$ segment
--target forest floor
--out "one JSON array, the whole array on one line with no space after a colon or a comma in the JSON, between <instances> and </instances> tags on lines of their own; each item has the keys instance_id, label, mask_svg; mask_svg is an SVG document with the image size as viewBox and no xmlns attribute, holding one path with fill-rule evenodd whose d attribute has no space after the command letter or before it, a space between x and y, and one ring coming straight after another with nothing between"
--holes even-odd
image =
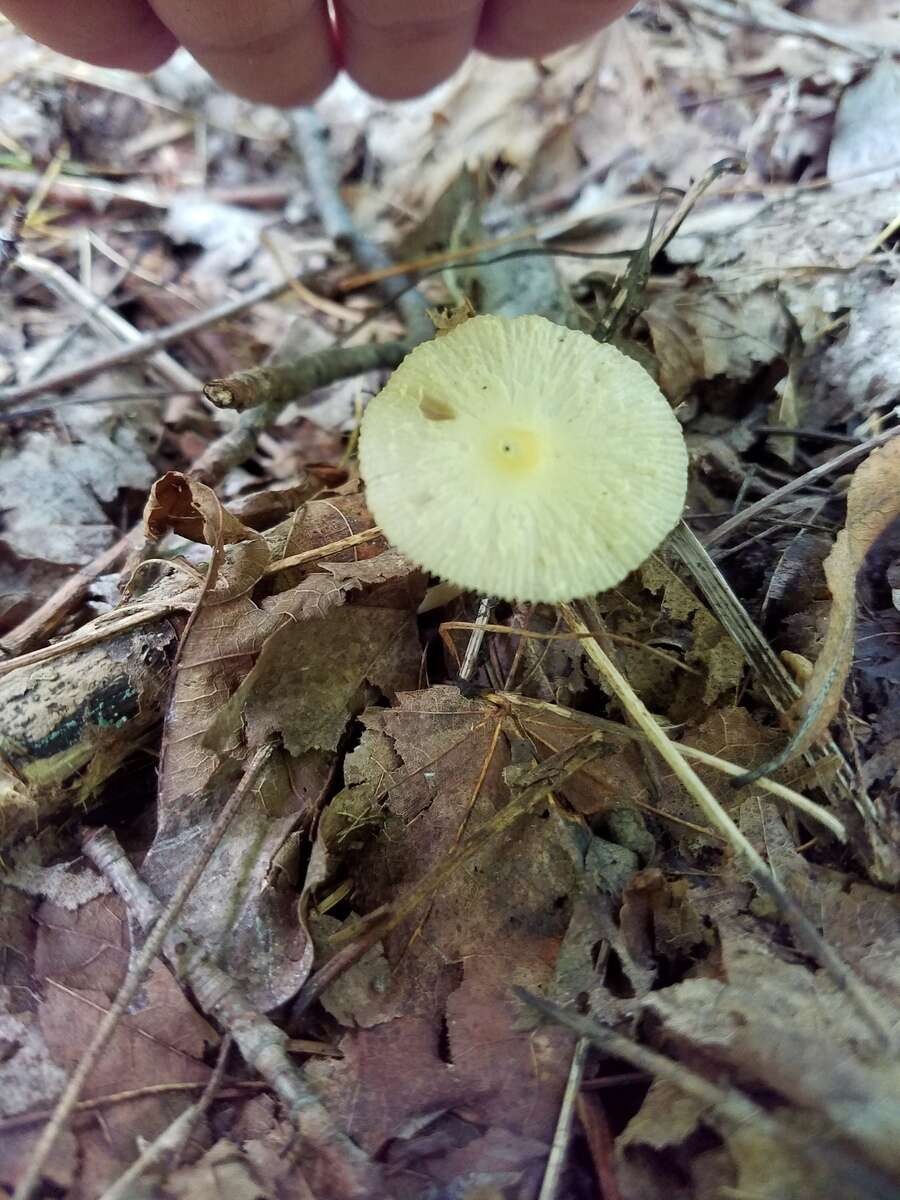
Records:
<instances>
[{"instance_id":1,"label":"forest floor","mask_svg":"<svg viewBox=\"0 0 900 1200\"><path fill-rule=\"evenodd\" d=\"M895 6L864 0L813 0L783 9L771 0L666 0L645 4L593 42L536 64L471 60L458 76L418 102L381 104L341 79L314 109L281 114L222 94L186 56L146 79L66 61L1 25L0 184L6 191L0 342L0 1190L23 1197L376 1200L887 1200L900 1194L900 356L900 24ZM384 542L367 507L354 456L360 414L404 349L432 332L426 308L456 310L541 314L612 340L652 369L684 428L692 466L684 523L621 585L575 607L498 604L439 586ZM612 662L665 733L662 758L610 677Z\"/></svg>"}]
</instances>

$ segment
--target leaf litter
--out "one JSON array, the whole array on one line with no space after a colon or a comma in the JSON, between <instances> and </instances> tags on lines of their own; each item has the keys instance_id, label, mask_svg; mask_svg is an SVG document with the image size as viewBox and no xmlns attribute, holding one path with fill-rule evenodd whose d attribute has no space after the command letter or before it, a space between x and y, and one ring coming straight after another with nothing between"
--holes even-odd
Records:
<instances>
[{"instance_id":1,"label":"leaf litter","mask_svg":"<svg viewBox=\"0 0 900 1200\"><path fill-rule=\"evenodd\" d=\"M367 511L352 456L360 380L337 381L337 420L300 389L283 414L222 416L192 397L188 379L286 361L329 346L364 319L370 341L408 334L370 286L340 282L370 268L334 245L298 166L288 120L217 92L183 55L147 81L67 62L6 31L16 54L0 102L18 136L3 181L33 203L26 245L88 283L99 306L123 300L134 338L262 287L269 298L172 342L177 372L139 357L59 395L17 401L15 391L69 359L101 361L112 336L21 269L5 281L2 577L8 662L0 664L3 840L0 1178L11 1191L33 1167L41 1128L135 962L153 919L171 902L239 792L243 798L156 959L102 1048L38 1173L55 1194L286 1197L525 1197L884 1196L897 1186L897 1056L865 1016L874 1006L896 1040L897 972L897 584L896 297L896 193L888 179L894 65L867 54L889 17L865 2L847 36L825 0L785 27L779 10L701 3L637 12L594 43L539 64L472 63L424 100L384 106L341 81L317 106L331 133L330 158L357 222L420 279L428 303L501 312L541 311L572 327L615 329L618 345L652 368L684 425L693 464L686 533L582 612L585 633L550 607L480 606L476 597L427 592L429 580L385 543ZM660 187L686 185L735 155L748 160L744 177L721 175L647 269L643 247ZM783 889L773 894L653 742L663 735ZM624 673L660 733L636 721L602 662ZM834 955L825 963L801 936L797 911ZM109 553L138 518L155 474L142 536ZM226 1033L236 1037L220 1078L212 1071Z\"/></svg>"}]
</instances>

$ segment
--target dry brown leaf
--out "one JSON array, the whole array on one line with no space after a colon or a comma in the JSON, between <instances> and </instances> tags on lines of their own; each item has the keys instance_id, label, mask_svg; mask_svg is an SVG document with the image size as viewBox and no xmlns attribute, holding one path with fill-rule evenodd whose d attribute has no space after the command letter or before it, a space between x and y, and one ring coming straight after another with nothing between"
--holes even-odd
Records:
<instances>
[{"instance_id":1,"label":"dry brown leaf","mask_svg":"<svg viewBox=\"0 0 900 1200\"><path fill-rule=\"evenodd\" d=\"M148 415L153 406L87 405L70 406L65 419L54 432L33 428L34 421L25 421L27 432L18 435L7 425L0 450L0 617L12 624L22 619L71 575L72 567L88 564L122 536L118 527L120 504L131 491L143 492L153 479L153 469L146 455ZM121 374L103 380L102 390L129 390L130 376ZM89 399L91 387L80 390L80 398ZM9 309L4 311L4 328L9 324Z\"/></svg>"},{"instance_id":2,"label":"dry brown leaf","mask_svg":"<svg viewBox=\"0 0 900 1200\"><path fill-rule=\"evenodd\" d=\"M602 53L602 40L597 38L536 63L529 61L510 62L499 72L495 60L480 54L472 55L451 79L420 98L399 107L355 94L358 132L365 132L369 156L379 164L380 183L370 202L381 210L388 195L411 211L426 209L468 162L478 161L526 170L539 153L550 128L568 122L579 105L580 91L591 87ZM350 87L333 89L316 106L327 120L346 125Z\"/></svg>"},{"instance_id":3,"label":"dry brown leaf","mask_svg":"<svg viewBox=\"0 0 900 1200\"><path fill-rule=\"evenodd\" d=\"M372 604L336 607L320 617L285 625L269 638L257 661L221 715L244 723L249 742L255 746L277 732L290 754L297 756L309 750L335 751L349 720L365 703L364 684L371 683L388 696L415 686L422 657L413 609L378 608ZM380 558L364 565L378 568Z\"/></svg>"},{"instance_id":4,"label":"dry brown leaf","mask_svg":"<svg viewBox=\"0 0 900 1200\"><path fill-rule=\"evenodd\" d=\"M772 803L756 798L741 805L739 822L742 830L769 862L779 881L823 932L842 960L882 994L887 1002L900 1007L900 964L896 955L897 932L900 927L900 896L857 880L840 872L808 862L798 851L781 815ZM757 896L752 905L753 913L777 920L779 916L764 897Z\"/></svg>"},{"instance_id":5,"label":"dry brown leaf","mask_svg":"<svg viewBox=\"0 0 900 1200\"><path fill-rule=\"evenodd\" d=\"M578 853L562 821L526 816L510 833L496 839L383 939L391 975L376 988L354 990L354 1015L371 1028L347 1036L342 1065L324 1061L308 1068L326 1099L331 1095L350 1132L370 1148L383 1147L414 1114L402 1105L438 1106L433 1089L440 1086L446 1107L465 1106L483 1126L528 1140L528 1156L539 1159L552 1133L568 1068L570 1039L558 1030L523 1031L508 988L517 981L536 988L549 986L578 878ZM403 896L470 830L489 818L509 796L502 774L511 757L500 711L488 705L464 699L455 687L440 686L399 696L395 709L370 709L361 717L366 730L359 747L346 759L345 786L322 816L319 837L329 850L333 872L342 858L354 883L353 906L364 912ZM439 1181L447 1175L446 1156L463 1149L456 1126L441 1133L441 1147L417 1167ZM491 1139L467 1158L472 1171L486 1171L497 1149ZM449 1036L443 1062L437 1055L443 1020ZM376 1080L389 1077L395 1081L383 1094ZM365 1047L380 1047L374 1063ZM350 1112L343 1097L358 1097ZM396 1061L381 1061L389 1047Z\"/></svg>"},{"instance_id":6,"label":"dry brown leaf","mask_svg":"<svg viewBox=\"0 0 900 1200\"><path fill-rule=\"evenodd\" d=\"M144 510L145 535L151 540L158 540L170 531L190 540L208 545L214 551L209 570L213 578L207 582L203 604L221 603L247 591L257 583L269 562L271 555L269 544L261 534L245 525L225 508L211 488L178 472L169 472L154 484ZM241 550L230 562L226 586L219 586L220 554L222 547L241 543Z\"/></svg>"},{"instance_id":7,"label":"dry brown leaf","mask_svg":"<svg viewBox=\"0 0 900 1200\"><path fill-rule=\"evenodd\" d=\"M831 1175L828 1167L817 1170L804 1158L750 1125L744 1128L717 1128L706 1106L668 1081L656 1080L638 1112L616 1142L617 1176L625 1200L716 1200L728 1194L753 1196L755 1200L825 1200ZM779 1122L798 1137L827 1136L823 1122L782 1107L777 1113Z\"/></svg>"},{"instance_id":8,"label":"dry brown leaf","mask_svg":"<svg viewBox=\"0 0 900 1200\"><path fill-rule=\"evenodd\" d=\"M84 1099L132 1090L139 1093L133 1100L105 1107L102 1122L91 1122L78 1131L77 1195L96 1196L133 1160L138 1137L155 1138L186 1106L192 1098L190 1092L142 1093L142 1089L173 1083L204 1084L210 1073L203 1059L208 1046L215 1044L218 1034L194 1008L167 968L158 961L149 973L131 1011L120 1020L105 1051L82 1091ZM61 1078L73 1071L122 982L129 965L132 939L122 904L117 900L103 895L72 912L47 902L39 907L35 974L40 990L38 1017L41 1033ZM33 1137L41 1130L38 1124L28 1133Z\"/></svg>"},{"instance_id":9,"label":"dry brown leaf","mask_svg":"<svg viewBox=\"0 0 900 1200\"><path fill-rule=\"evenodd\" d=\"M315 1061L307 1065L306 1073L331 1113L340 1121L346 1133L374 1156L381 1154L390 1140L400 1136L409 1121L458 1107L468 1101L471 1095L467 1082L460 1081L440 1055L439 1028L431 1019L408 1015L369 1029L350 1031L340 1040L341 1059Z\"/></svg>"},{"instance_id":10,"label":"dry brown leaf","mask_svg":"<svg viewBox=\"0 0 900 1200\"><path fill-rule=\"evenodd\" d=\"M676 620L690 622L693 629L693 643L686 655L687 663L704 667L706 674L703 696L704 703L710 704L730 692L736 692L743 675L745 663L744 656L726 630L704 605L658 557L653 556L641 567L640 576L644 587L654 594L662 593L662 609Z\"/></svg>"},{"instance_id":11,"label":"dry brown leaf","mask_svg":"<svg viewBox=\"0 0 900 1200\"><path fill-rule=\"evenodd\" d=\"M413 617L420 589L412 566L391 551L357 561L319 563L281 573L300 581L258 603L250 593L270 558L270 544L282 555L300 553L347 536L347 524L371 527L371 519L357 495L310 503L264 539L225 511L210 489L172 474L158 486L148 510L150 526L157 533L169 527L213 545L215 562L220 562L215 588L205 591L184 641L167 718L160 776L157 833L144 864L144 874L162 900L171 895L183 874L185 845L201 843L233 783L233 770L272 731L284 732L289 753L274 755L254 794L234 820L184 910L184 926L208 947L216 946L222 966L235 975L256 1005L266 1011L294 994L311 968L312 946L298 922L286 871L270 873L273 860L297 826L309 826L331 773L330 758L304 750L321 745L333 751L355 705L366 702L361 692L367 677L389 692L415 682L420 653ZM368 590L351 615L340 610L350 591ZM318 691L310 685L318 663ZM380 598L396 607L378 608Z\"/></svg>"},{"instance_id":12,"label":"dry brown leaf","mask_svg":"<svg viewBox=\"0 0 900 1200\"><path fill-rule=\"evenodd\" d=\"M471 952L465 960L463 983L447 998L446 1015L452 1076L466 1087L468 1102L487 1125L548 1143L552 1140L574 1044L570 1034L559 1027L543 1025L528 1033L521 1028L521 1011L509 994L514 984L542 992L550 983L559 944L556 938L518 938L509 932L500 944L485 945L481 953Z\"/></svg>"},{"instance_id":13,"label":"dry brown leaf","mask_svg":"<svg viewBox=\"0 0 900 1200\"><path fill-rule=\"evenodd\" d=\"M846 522L824 564L825 575L832 595L832 606L824 642L810 677L798 702L799 727L791 742L790 752L796 755L825 733L838 711L848 673L852 664L856 615L856 579L867 553L874 543L900 515L900 440L899 436L874 451L855 472L847 496Z\"/></svg>"},{"instance_id":14,"label":"dry brown leaf","mask_svg":"<svg viewBox=\"0 0 900 1200\"><path fill-rule=\"evenodd\" d=\"M197 1162L170 1173L165 1182L165 1194L179 1200L267 1200L271 1194L255 1177L255 1173L238 1147L223 1138L210 1148Z\"/></svg>"},{"instance_id":15,"label":"dry brown leaf","mask_svg":"<svg viewBox=\"0 0 900 1200\"><path fill-rule=\"evenodd\" d=\"M771 288L726 291L719 284L665 294L653 300L643 313L649 327L660 373L660 386L673 403L680 402L701 383L715 379L722 379L729 388L749 380L764 366L784 355L789 344L790 325L784 308Z\"/></svg>"}]
</instances>

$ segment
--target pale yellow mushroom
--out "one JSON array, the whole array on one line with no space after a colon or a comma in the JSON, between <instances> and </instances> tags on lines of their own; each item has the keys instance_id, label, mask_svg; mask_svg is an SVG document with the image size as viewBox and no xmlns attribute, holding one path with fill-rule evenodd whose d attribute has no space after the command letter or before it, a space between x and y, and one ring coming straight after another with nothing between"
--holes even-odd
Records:
<instances>
[{"instance_id":1,"label":"pale yellow mushroom","mask_svg":"<svg viewBox=\"0 0 900 1200\"><path fill-rule=\"evenodd\" d=\"M459 586L508 600L559 603L613 587L647 558L679 520L685 501L688 459L680 425L653 379L640 365L614 348L537 316L507 317L479 316L412 350L367 408L360 431L360 466L371 511L389 540L414 563Z\"/></svg>"}]
</instances>

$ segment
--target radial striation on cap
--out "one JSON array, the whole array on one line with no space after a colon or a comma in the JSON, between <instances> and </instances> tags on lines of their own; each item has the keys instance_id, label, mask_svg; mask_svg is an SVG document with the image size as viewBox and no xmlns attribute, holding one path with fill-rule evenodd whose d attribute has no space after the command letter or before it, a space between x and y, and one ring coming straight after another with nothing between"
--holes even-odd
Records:
<instances>
[{"instance_id":1,"label":"radial striation on cap","mask_svg":"<svg viewBox=\"0 0 900 1200\"><path fill-rule=\"evenodd\" d=\"M457 585L508 600L554 603L590 595L614 586L648 557L675 525L683 510L687 481L687 453L679 423L655 382L640 365L611 346L537 316L507 318L481 315L412 350L368 407L360 431L360 466L370 509L389 540L414 563Z\"/></svg>"}]
</instances>

